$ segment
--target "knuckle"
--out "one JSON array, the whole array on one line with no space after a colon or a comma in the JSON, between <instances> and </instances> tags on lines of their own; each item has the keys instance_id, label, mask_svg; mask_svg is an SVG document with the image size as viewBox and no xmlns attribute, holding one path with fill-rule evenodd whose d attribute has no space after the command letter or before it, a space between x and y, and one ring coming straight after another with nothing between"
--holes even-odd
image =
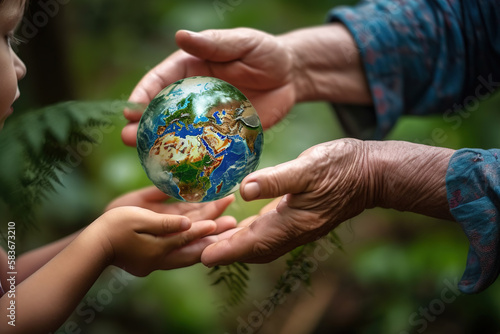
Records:
<instances>
[{"instance_id":1,"label":"knuckle","mask_svg":"<svg viewBox=\"0 0 500 334\"><path fill-rule=\"evenodd\" d=\"M277 171L275 170L271 170L268 175L263 185L265 187L263 190L271 195L281 195L281 178Z\"/></svg>"}]
</instances>

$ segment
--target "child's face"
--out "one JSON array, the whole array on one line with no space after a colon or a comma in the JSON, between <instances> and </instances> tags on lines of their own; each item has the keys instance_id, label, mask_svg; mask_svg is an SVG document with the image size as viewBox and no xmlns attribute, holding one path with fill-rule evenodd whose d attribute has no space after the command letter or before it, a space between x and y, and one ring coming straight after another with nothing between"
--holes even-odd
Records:
<instances>
[{"instance_id":1,"label":"child's face","mask_svg":"<svg viewBox=\"0 0 500 334\"><path fill-rule=\"evenodd\" d=\"M0 129L2 128L5 120L13 111L12 105L19 96L18 81L26 74L26 67L12 49L11 44L13 40L15 30L22 18L24 7L24 1L20 0L4 0L0 2L0 31L2 39L0 42Z\"/></svg>"}]
</instances>

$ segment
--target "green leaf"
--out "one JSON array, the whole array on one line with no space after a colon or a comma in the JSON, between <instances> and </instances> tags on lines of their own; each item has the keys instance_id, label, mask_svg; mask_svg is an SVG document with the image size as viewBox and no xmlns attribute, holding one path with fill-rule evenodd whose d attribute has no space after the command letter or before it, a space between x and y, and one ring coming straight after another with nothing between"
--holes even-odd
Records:
<instances>
[{"instance_id":1,"label":"green leaf","mask_svg":"<svg viewBox=\"0 0 500 334\"><path fill-rule=\"evenodd\" d=\"M25 113L6 122L5 127L0 133L0 152L2 159L0 166L0 199L6 203L13 216L20 224L32 225L33 221L33 213L42 200L46 198L49 193L56 191L55 184L61 185L60 175L74 169L67 157L66 147L85 141L90 142L95 141L87 133L90 128L111 124L115 116L121 115L124 108L143 108L135 104L125 101L116 101L98 101L94 102L76 101L70 101L52 105Z\"/></svg>"}]
</instances>

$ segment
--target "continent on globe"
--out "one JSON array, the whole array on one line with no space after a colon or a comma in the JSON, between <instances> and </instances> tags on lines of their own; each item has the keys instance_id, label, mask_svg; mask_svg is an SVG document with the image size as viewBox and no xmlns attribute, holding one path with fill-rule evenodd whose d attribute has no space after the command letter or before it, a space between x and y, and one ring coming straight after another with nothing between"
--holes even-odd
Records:
<instances>
[{"instance_id":1,"label":"continent on globe","mask_svg":"<svg viewBox=\"0 0 500 334\"><path fill-rule=\"evenodd\" d=\"M137 149L141 163L149 179L161 190L172 197L189 202L203 202L215 200L226 196L237 190L242 179L257 168L263 145L263 132L259 117L250 102L237 88L222 80L210 77L190 77L176 82L163 89L150 103L140 120L137 136Z\"/></svg>"}]
</instances>

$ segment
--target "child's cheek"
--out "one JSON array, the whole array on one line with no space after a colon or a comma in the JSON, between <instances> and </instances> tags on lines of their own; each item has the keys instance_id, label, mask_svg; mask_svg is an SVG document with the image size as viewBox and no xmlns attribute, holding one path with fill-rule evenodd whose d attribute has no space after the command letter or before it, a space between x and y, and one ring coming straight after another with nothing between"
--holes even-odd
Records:
<instances>
[{"instance_id":1,"label":"child's cheek","mask_svg":"<svg viewBox=\"0 0 500 334\"><path fill-rule=\"evenodd\" d=\"M12 106L18 94L17 80L14 68L6 68L0 64L0 76L3 80L0 80L0 122L2 125L5 120L13 111Z\"/></svg>"}]
</instances>

